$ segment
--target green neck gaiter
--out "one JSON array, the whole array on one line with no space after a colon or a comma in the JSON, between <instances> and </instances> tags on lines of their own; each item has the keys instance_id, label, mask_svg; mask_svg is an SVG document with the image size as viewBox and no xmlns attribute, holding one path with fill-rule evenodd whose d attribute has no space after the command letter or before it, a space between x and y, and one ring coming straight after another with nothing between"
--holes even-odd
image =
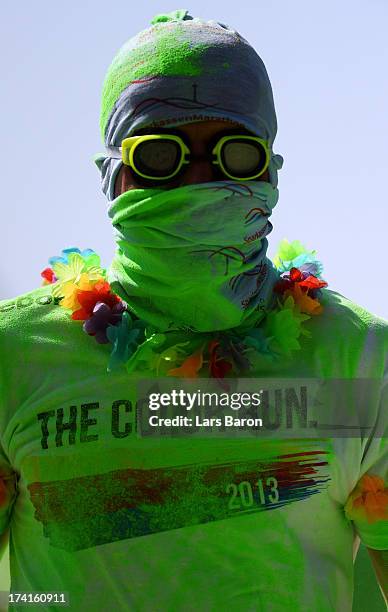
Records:
<instances>
[{"instance_id":1,"label":"green neck gaiter","mask_svg":"<svg viewBox=\"0 0 388 612\"><path fill-rule=\"evenodd\" d=\"M138 317L162 331L180 328L203 332L222 330L255 325L273 301L272 289L278 275L266 255L268 243L265 237L272 229L269 217L278 199L278 191L266 182L243 182L226 181L191 185L169 190L157 189L143 189L129 190L111 202L109 213L116 235L117 249L107 276L113 290L127 303L130 310Z\"/></svg>"}]
</instances>

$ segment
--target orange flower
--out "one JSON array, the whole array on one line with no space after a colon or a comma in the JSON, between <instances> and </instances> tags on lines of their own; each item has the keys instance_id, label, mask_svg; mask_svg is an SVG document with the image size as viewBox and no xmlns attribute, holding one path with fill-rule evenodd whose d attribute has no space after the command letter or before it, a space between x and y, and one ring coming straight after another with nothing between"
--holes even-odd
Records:
<instances>
[{"instance_id":1,"label":"orange flower","mask_svg":"<svg viewBox=\"0 0 388 612\"><path fill-rule=\"evenodd\" d=\"M62 307L71 309L73 312L82 307L78 300L78 290L87 291L92 290L94 285L96 284L97 280L104 280L101 278L91 281L87 273L82 273L76 283L72 282L66 282L61 285L61 292L62 298L60 302L60 306Z\"/></svg>"},{"instance_id":2,"label":"orange flower","mask_svg":"<svg viewBox=\"0 0 388 612\"><path fill-rule=\"evenodd\" d=\"M302 289L299 285L295 285L292 289L287 290L284 295L288 297L291 295L302 313L305 313L311 315L317 315L322 314L323 308L319 301L308 296L307 292Z\"/></svg>"},{"instance_id":3,"label":"orange flower","mask_svg":"<svg viewBox=\"0 0 388 612\"><path fill-rule=\"evenodd\" d=\"M94 308L99 301L106 304L111 308L120 301L120 298L114 294L112 294L109 283L104 280L98 280L91 288L86 290L80 289L76 292L76 301L80 304L80 308L74 311L72 315L72 320L82 320L84 321L92 317Z\"/></svg>"},{"instance_id":4,"label":"orange flower","mask_svg":"<svg viewBox=\"0 0 388 612\"><path fill-rule=\"evenodd\" d=\"M175 376L185 378L198 378L198 373L201 368L203 364L203 347L201 347L184 361L180 367L169 370L167 373L170 376Z\"/></svg>"},{"instance_id":5,"label":"orange flower","mask_svg":"<svg viewBox=\"0 0 388 612\"><path fill-rule=\"evenodd\" d=\"M384 484L384 480L379 476L365 474L357 484L355 489L351 494L345 506L345 511L346 515L350 520L361 519L366 519L370 524L380 520L388 520L388 489Z\"/></svg>"}]
</instances>

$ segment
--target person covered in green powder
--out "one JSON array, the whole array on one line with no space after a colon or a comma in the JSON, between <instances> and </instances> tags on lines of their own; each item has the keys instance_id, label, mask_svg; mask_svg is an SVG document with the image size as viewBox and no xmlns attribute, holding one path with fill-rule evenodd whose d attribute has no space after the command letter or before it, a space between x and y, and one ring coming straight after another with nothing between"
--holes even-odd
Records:
<instances>
[{"instance_id":1,"label":"person covered in green powder","mask_svg":"<svg viewBox=\"0 0 388 612\"><path fill-rule=\"evenodd\" d=\"M387 393L387 323L327 287L320 261L298 241L283 241L273 262L267 256L271 213L278 200L278 174L284 159L273 151L277 125L271 85L263 61L240 34L225 24L192 17L184 9L153 18L151 26L124 44L108 69L103 88L100 125L105 151L96 157L118 248L108 270L102 269L98 255L90 249L66 248L43 270L43 286L23 296L0 303L0 520L3 548L10 532L11 593L39 593L48 609L55 610L65 599L73 610L202 611L352 611L353 563L361 540L369 550L382 593L387 599L388 504ZM139 435L138 383L142 379L171 378L175 380L213 379L224 392L233 379L286 380L362 381L369 428L358 417L351 436L269 437L245 436ZM275 395L277 408L302 392L297 384L282 391L280 380ZM328 399L319 405L328 423L338 406ZM342 395L341 410L345 416L356 410L348 395Z\"/></svg>"}]
</instances>

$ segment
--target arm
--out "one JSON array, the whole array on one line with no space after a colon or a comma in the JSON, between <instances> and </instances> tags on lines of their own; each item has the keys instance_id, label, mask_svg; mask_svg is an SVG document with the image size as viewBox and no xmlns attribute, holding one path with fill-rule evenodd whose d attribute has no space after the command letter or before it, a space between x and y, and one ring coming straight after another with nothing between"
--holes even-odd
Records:
<instances>
[{"instance_id":1,"label":"arm","mask_svg":"<svg viewBox=\"0 0 388 612\"><path fill-rule=\"evenodd\" d=\"M0 560L2 559L4 554L5 550L9 543L9 539L10 531L9 526L0 536Z\"/></svg>"},{"instance_id":2,"label":"arm","mask_svg":"<svg viewBox=\"0 0 388 612\"><path fill-rule=\"evenodd\" d=\"M388 550L375 550L367 548L369 555L371 559L382 594L385 601L386 605L388 605Z\"/></svg>"}]
</instances>

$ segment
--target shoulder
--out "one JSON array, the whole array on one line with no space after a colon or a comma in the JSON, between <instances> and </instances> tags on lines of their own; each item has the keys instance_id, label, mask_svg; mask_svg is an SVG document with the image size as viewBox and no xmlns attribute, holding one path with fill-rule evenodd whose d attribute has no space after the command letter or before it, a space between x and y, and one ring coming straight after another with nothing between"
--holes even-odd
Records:
<instances>
[{"instance_id":1,"label":"shoulder","mask_svg":"<svg viewBox=\"0 0 388 612\"><path fill-rule=\"evenodd\" d=\"M51 305L51 307L58 305L58 299L52 297L52 285L44 285L24 294L5 300L0 300L0 321L4 321L8 319L15 319L23 313L28 316L36 312L41 312L41 307L43 306L47 307Z\"/></svg>"},{"instance_id":2,"label":"shoulder","mask_svg":"<svg viewBox=\"0 0 388 612\"><path fill-rule=\"evenodd\" d=\"M27 319L32 321L36 320L40 320L42 316L59 312L62 310L59 306L59 298L54 298L52 294L52 285L45 285L37 288L31 291L7 300L0 300L0 324L2 326L16 322L21 319L25 321Z\"/></svg>"},{"instance_id":3,"label":"shoulder","mask_svg":"<svg viewBox=\"0 0 388 612\"><path fill-rule=\"evenodd\" d=\"M59 299L52 297L52 285L46 285L10 299L0 301L0 341L6 339L26 341L31 337L38 338L44 331L65 325L69 322L69 316L59 305Z\"/></svg>"},{"instance_id":4,"label":"shoulder","mask_svg":"<svg viewBox=\"0 0 388 612\"><path fill-rule=\"evenodd\" d=\"M384 373L388 349L388 321L371 313L361 306L337 292L325 289L322 293L320 300L323 307L322 314L311 318L306 325L311 332L314 342L315 350L325 355L325 361L336 363L338 359L348 367L349 371L379 376Z\"/></svg>"},{"instance_id":5,"label":"shoulder","mask_svg":"<svg viewBox=\"0 0 388 612\"><path fill-rule=\"evenodd\" d=\"M337 292L325 289L322 293L321 303L324 309L323 316L318 318L322 320L323 325L329 325L342 336L343 334L350 333L360 334L374 332L383 336L388 334L388 321L368 311L361 306Z\"/></svg>"}]
</instances>

